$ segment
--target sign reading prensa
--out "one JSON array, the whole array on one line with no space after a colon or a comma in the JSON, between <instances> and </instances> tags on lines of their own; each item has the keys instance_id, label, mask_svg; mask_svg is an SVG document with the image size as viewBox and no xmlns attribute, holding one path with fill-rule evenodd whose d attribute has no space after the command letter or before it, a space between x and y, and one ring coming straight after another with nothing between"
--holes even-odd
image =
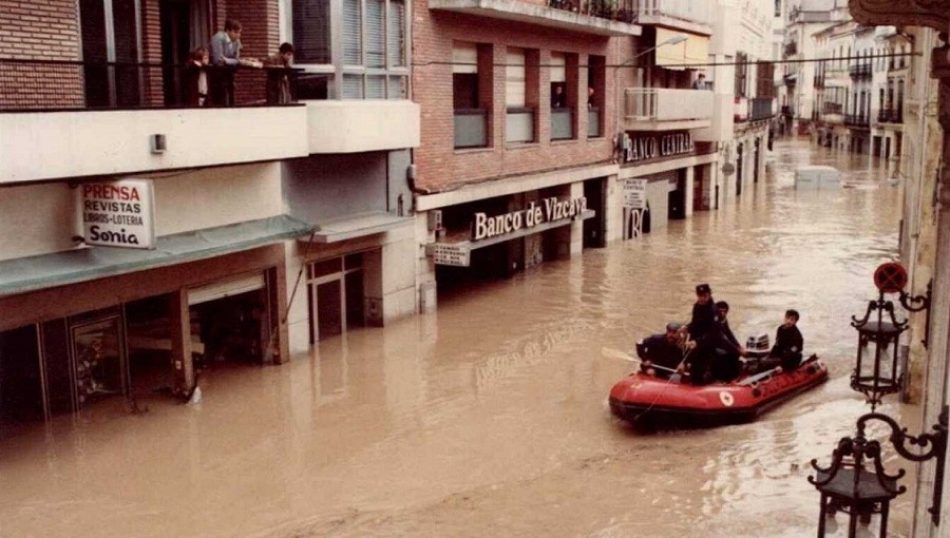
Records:
<instances>
[{"instance_id":1,"label":"sign reading prensa","mask_svg":"<svg viewBox=\"0 0 950 538\"><path fill-rule=\"evenodd\" d=\"M586 197L581 197L570 200L561 200L556 197L551 197L543 200L541 204L530 202L528 208L490 217L483 213L475 213L472 234L473 240L477 241L515 232L524 229L531 228L543 223L571 219L581 215L586 209Z\"/></svg>"},{"instance_id":2,"label":"sign reading prensa","mask_svg":"<svg viewBox=\"0 0 950 538\"><path fill-rule=\"evenodd\" d=\"M470 266L470 249L464 247L460 245L448 244L435 244L432 253L434 264L464 267Z\"/></svg>"},{"instance_id":3,"label":"sign reading prensa","mask_svg":"<svg viewBox=\"0 0 950 538\"><path fill-rule=\"evenodd\" d=\"M128 179L112 182L83 183L81 187L82 207L82 217L85 241L89 245L143 249L152 249L155 245L154 220L154 197L152 180L144 179Z\"/></svg>"},{"instance_id":4,"label":"sign reading prensa","mask_svg":"<svg viewBox=\"0 0 950 538\"><path fill-rule=\"evenodd\" d=\"M623 182L623 206L632 209L646 209L647 205L647 179L628 179Z\"/></svg>"}]
</instances>

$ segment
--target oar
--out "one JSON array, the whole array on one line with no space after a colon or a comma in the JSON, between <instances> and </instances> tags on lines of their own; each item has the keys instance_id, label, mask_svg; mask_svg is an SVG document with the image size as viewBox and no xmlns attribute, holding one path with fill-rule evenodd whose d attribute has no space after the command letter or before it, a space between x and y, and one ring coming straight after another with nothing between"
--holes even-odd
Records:
<instances>
[{"instance_id":1,"label":"oar","mask_svg":"<svg viewBox=\"0 0 950 538\"><path fill-rule=\"evenodd\" d=\"M606 357L615 358L635 363L642 364L643 361L623 351L614 348L602 347L602 355ZM678 373L677 370L662 366L652 364L648 367L672 373Z\"/></svg>"}]
</instances>

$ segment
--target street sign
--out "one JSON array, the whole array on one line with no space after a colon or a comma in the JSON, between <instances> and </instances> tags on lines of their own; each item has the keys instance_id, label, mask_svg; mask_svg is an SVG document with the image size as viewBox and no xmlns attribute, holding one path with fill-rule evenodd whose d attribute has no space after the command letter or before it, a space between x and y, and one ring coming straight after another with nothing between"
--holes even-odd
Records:
<instances>
[{"instance_id":1,"label":"street sign","mask_svg":"<svg viewBox=\"0 0 950 538\"><path fill-rule=\"evenodd\" d=\"M438 243L433 246L432 254L434 262L439 265L466 267L470 266L470 248L462 245L442 243Z\"/></svg>"},{"instance_id":2,"label":"street sign","mask_svg":"<svg viewBox=\"0 0 950 538\"><path fill-rule=\"evenodd\" d=\"M635 209L645 209L647 205L647 192L646 194L647 183L647 179L626 179L623 184L623 193L624 207Z\"/></svg>"}]
</instances>

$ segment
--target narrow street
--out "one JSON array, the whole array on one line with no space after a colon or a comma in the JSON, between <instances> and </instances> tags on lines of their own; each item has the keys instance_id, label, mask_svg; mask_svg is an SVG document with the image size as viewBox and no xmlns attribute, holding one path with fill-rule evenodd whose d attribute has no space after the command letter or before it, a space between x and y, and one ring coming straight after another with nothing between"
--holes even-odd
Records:
<instances>
[{"instance_id":1,"label":"narrow street","mask_svg":"<svg viewBox=\"0 0 950 538\"><path fill-rule=\"evenodd\" d=\"M818 508L817 493L806 480L813 457L826 464L834 444L867 408L848 384L857 339L848 322L873 294L871 272L896 254L900 199L897 188L884 179L883 166L868 167L868 155L833 154L802 141L779 141L769 159L765 181L746 187L739 201L671 223L669 230L591 250L573 259L547 263L512 278L440 295L438 312L409 318L380 329L361 329L321 344L317 350L282 367L214 369L200 379L205 400L194 406L174 405L161 398L139 404L149 412L129 415L119 402L40 424L0 444L0 536L531 536L806 536L814 533ZM600 355L601 346L631 350L636 339L660 330L668 320L686 321L697 282L710 282L715 298L731 304L730 321L738 337L774 332L786 308L798 308L807 349L828 361L832 380L750 424L709 430L639 434L612 418L605 401L608 390L632 366ZM793 187L796 166L827 163L841 170L844 189L806 193ZM911 494L892 504L892 537L908 534ZM902 410L890 398L882 410L898 418Z\"/></svg>"}]
</instances>

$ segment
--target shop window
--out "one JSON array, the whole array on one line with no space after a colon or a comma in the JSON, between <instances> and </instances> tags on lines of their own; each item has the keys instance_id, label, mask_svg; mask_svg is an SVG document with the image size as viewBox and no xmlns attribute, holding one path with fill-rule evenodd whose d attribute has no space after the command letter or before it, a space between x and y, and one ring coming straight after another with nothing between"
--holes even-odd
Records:
<instances>
[{"instance_id":1,"label":"shop window","mask_svg":"<svg viewBox=\"0 0 950 538\"><path fill-rule=\"evenodd\" d=\"M126 387L126 371L123 335L120 316L111 316L107 318L81 323L73 323L70 327L70 335L76 398L79 408L109 396L124 394Z\"/></svg>"},{"instance_id":2,"label":"shop window","mask_svg":"<svg viewBox=\"0 0 950 538\"><path fill-rule=\"evenodd\" d=\"M351 328L366 325L365 301L364 262L365 253L356 253L340 257L314 262L308 265L307 276L307 298L310 323L310 344L344 333Z\"/></svg>"},{"instance_id":3,"label":"shop window","mask_svg":"<svg viewBox=\"0 0 950 538\"><path fill-rule=\"evenodd\" d=\"M554 140L575 138L576 127L577 79L577 55L553 52L551 56L549 69L550 115L550 138Z\"/></svg>"}]
</instances>

